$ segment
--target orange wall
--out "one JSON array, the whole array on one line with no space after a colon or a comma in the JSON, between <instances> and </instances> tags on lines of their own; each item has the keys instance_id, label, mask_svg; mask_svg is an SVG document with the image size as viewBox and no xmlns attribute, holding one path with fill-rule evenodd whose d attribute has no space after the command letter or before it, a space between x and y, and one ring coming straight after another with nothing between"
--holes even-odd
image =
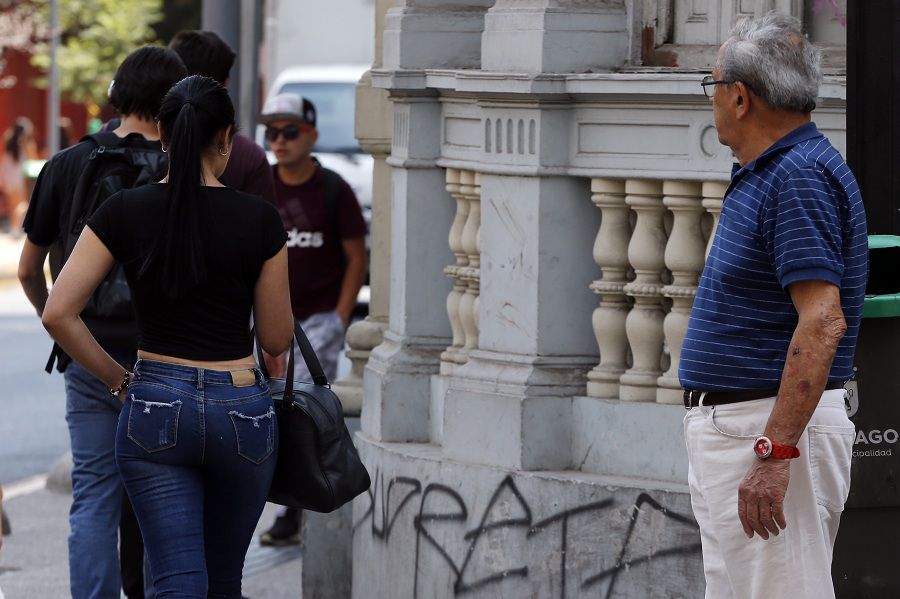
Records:
<instances>
[{"instance_id":1,"label":"orange wall","mask_svg":"<svg viewBox=\"0 0 900 599\"><path fill-rule=\"evenodd\" d=\"M4 55L6 59L6 68L2 74L2 78L15 77L15 84L11 87L0 90L0 136L7 130L17 117L24 116L29 118L35 126L35 138L43 154L45 145L47 120L46 113L47 91L34 87L33 80L41 76L41 72L30 64L28 55L17 51L7 50ZM79 103L63 101L61 105L61 113L72 121L71 135L73 143L86 133L88 115L84 106Z\"/></svg>"}]
</instances>

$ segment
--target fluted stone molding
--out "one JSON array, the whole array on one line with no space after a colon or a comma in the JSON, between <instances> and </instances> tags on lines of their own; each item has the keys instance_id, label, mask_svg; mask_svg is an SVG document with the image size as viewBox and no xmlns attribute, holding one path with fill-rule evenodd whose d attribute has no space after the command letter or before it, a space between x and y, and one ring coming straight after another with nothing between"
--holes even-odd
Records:
<instances>
[{"instance_id":1,"label":"fluted stone molding","mask_svg":"<svg viewBox=\"0 0 900 599\"><path fill-rule=\"evenodd\" d=\"M686 332L700 272L703 268L705 244L701 223L704 212L701 194L701 182L664 181L663 186L663 204L673 215L673 223L664 254L665 264L672 274L672 283L662 289L663 295L672 299L672 307L664 321L665 341L670 353L670 367L664 375L659 378L656 399L658 403L677 404L682 403L682 391L678 376L681 348Z\"/></svg>"},{"instance_id":2,"label":"fluted stone molding","mask_svg":"<svg viewBox=\"0 0 900 599\"><path fill-rule=\"evenodd\" d=\"M591 290L600 296L600 302L592 316L592 324L600 352L600 363L588 373L587 394L593 397L612 399L619 398L619 379L626 369L628 345L625 324L630 305L628 298L624 292L629 267L628 256L628 247L631 231L629 220L630 209L625 201L625 180L594 178L591 183L592 200L601 210L602 218L593 249L593 259L601 269L601 278L590 285Z\"/></svg>"},{"instance_id":3,"label":"fluted stone molding","mask_svg":"<svg viewBox=\"0 0 900 599\"><path fill-rule=\"evenodd\" d=\"M621 0L496 0L485 18L481 69L487 71L541 73L583 72L589 69L608 69L622 66L626 60L628 51L628 31L625 2Z\"/></svg>"},{"instance_id":4,"label":"fluted stone molding","mask_svg":"<svg viewBox=\"0 0 900 599\"><path fill-rule=\"evenodd\" d=\"M480 256L479 241L481 224L480 183L479 174L472 171L462 171L460 179L460 192L468 201L469 208L461 239L462 247L466 254L468 265L462 269L462 278L467 285L465 294L460 299L460 317L465 335L465 341L463 350L466 355L478 346L479 326L478 301L480 290Z\"/></svg>"},{"instance_id":5,"label":"fluted stone molding","mask_svg":"<svg viewBox=\"0 0 900 599\"><path fill-rule=\"evenodd\" d=\"M656 401L657 380L662 373L660 365L664 338L663 323L665 313L662 303L662 274L665 267L664 255L666 247L666 236L664 222L665 208L662 201L662 181L629 179L625 183L626 202L637 214L636 225L628 246L628 259L635 272L635 279L624 287L624 292L634 299L634 304L626 319L626 333L632 353L632 365L620 378L620 399L631 401Z\"/></svg>"},{"instance_id":6,"label":"fluted stone molding","mask_svg":"<svg viewBox=\"0 0 900 599\"><path fill-rule=\"evenodd\" d=\"M452 344L442 353L440 372L443 375L451 374L454 366L465 362L463 347L467 344L460 313L460 300L465 295L468 285L460 271L469 265L469 259L462 243L463 231L469 215L470 207L468 197L462 194L460 184L461 170L448 167L446 173L446 189L456 203L456 213L448 235L449 246L455 257L455 263L446 267L443 272L453 281L453 287L447 298L447 310L452 332Z\"/></svg>"},{"instance_id":7,"label":"fluted stone molding","mask_svg":"<svg viewBox=\"0 0 900 599\"><path fill-rule=\"evenodd\" d=\"M481 60L481 48L485 11L493 4L493 0L458 0L451 3L432 0L405 0L389 10L386 15L383 45L383 64L386 69L479 68Z\"/></svg>"},{"instance_id":8,"label":"fluted stone molding","mask_svg":"<svg viewBox=\"0 0 900 599\"><path fill-rule=\"evenodd\" d=\"M710 250L714 239L722 208L724 195L727 189L727 183L716 181L707 181L702 183L702 194L703 198L702 203L703 208L713 216L713 223L706 248L704 256L708 256Z\"/></svg>"}]
</instances>

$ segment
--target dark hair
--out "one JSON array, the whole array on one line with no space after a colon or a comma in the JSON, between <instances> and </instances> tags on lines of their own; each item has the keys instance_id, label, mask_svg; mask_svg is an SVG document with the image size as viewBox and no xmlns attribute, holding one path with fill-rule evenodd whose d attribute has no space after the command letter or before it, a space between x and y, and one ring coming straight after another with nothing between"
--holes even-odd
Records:
<instances>
[{"instance_id":1,"label":"dark hair","mask_svg":"<svg viewBox=\"0 0 900 599\"><path fill-rule=\"evenodd\" d=\"M178 54L184 63L190 75L197 74L212 78L224 85L235 60L235 53L228 44L212 31L187 30L177 33L170 43L169 48Z\"/></svg>"},{"instance_id":2,"label":"dark hair","mask_svg":"<svg viewBox=\"0 0 900 599\"><path fill-rule=\"evenodd\" d=\"M173 84L187 76L187 71L183 63L176 53L169 49L157 46L145 46L130 53L118 68L110 88L109 99L112 106L122 115L135 115L149 120L154 118L158 112L163 98Z\"/></svg>"},{"instance_id":3,"label":"dark hair","mask_svg":"<svg viewBox=\"0 0 900 599\"><path fill-rule=\"evenodd\" d=\"M181 80L172 87L163 99L158 118L161 130L161 142L168 147L168 198L164 228L148 258L141 269L141 275L152 271L160 286L170 298L177 298L206 280L205 260L201 243L201 217L196 200L201 192L202 155L211 149L218 134L230 126L234 128L234 109L226 89L212 78L194 75Z\"/></svg>"},{"instance_id":4,"label":"dark hair","mask_svg":"<svg viewBox=\"0 0 900 599\"><path fill-rule=\"evenodd\" d=\"M4 147L7 154L11 156L15 162L20 162L22 158L22 151L21 142L23 137L33 133L33 126L30 120L26 117L18 117L13 126L8 129L5 135L5 140Z\"/></svg>"}]
</instances>

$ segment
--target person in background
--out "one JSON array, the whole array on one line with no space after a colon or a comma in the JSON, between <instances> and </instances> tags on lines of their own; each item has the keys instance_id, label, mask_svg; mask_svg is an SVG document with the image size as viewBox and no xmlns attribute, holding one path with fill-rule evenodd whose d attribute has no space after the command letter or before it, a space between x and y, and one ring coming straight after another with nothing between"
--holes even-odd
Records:
<instances>
[{"instance_id":1,"label":"person in background","mask_svg":"<svg viewBox=\"0 0 900 599\"><path fill-rule=\"evenodd\" d=\"M216 33L209 31L185 30L175 35L168 46L182 59L189 73L213 78L223 86L228 86L229 74L235 59L235 53ZM259 196L274 204L275 200L274 183L270 167L264 151L249 137L237 132L234 136L232 155L220 180L223 184L239 191Z\"/></svg>"},{"instance_id":2,"label":"person in background","mask_svg":"<svg viewBox=\"0 0 900 599\"><path fill-rule=\"evenodd\" d=\"M308 337L329 380L334 380L346 330L368 267L365 243L367 229L357 200L351 188L337 173L323 168L310 154L318 138L315 106L308 100L296 94L279 94L267 100L258 121L266 126L266 137L277 160L273 168L278 209L288 236L292 310ZM299 543L300 511L287 507L260 539L261 543L270 545ZM283 372L286 356L265 359L270 373ZM310 380L310 375L302 360L295 362L295 380Z\"/></svg>"},{"instance_id":3,"label":"person in background","mask_svg":"<svg viewBox=\"0 0 900 599\"><path fill-rule=\"evenodd\" d=\"M24 165L25 161L37 157L36 145L33 135L33 125L27 117L18 117L15 122L6 132L3 139L3 154L0 160L0 185L5 201L5 210L12 231L18 231L21 227L28 205Z\"/></svg>"},{"instance_id":4,"label":"person in background","mask_svg":"<svg viewBox=\"0 0 900 599\"><path fill-rule=\"evenodd\" d=\"M105 201L92 216L54 286L41 321L63 349L103 383L123 405L116 435L116 460L142 531L157 597L240 599L243 560L270 488L276 463L278 431L271 394L254 358L249 323L252 308L261 348L276 355L289 348L293 335L289 293L286 236L275 208L260 198L235 191L218 182L231 153L235 113L226 89L211 78L194 75L177 82L165 96L158 114L159 136L169 155L168 174L162 181L118 192ZM78 315L115 262L122 264L132 293L140 332L137 362L132 373L101 348Z\"/></svg>"},{"instance_id":5,"label":"person in background","mask_svg":"<svg viewBox=\"0 0 900 599\"><path fill-rule=\"evenodd\" d=\"M115 458L115 436L122 404L110 396L106 385L76 360L61 368L65 377L66 415L73 456L73 500L70 512L69 561L70 586L73 599L103 599L120 596L121 581L117 534L124 493ZM65 230L75 190L97 146L93 141L85 140L51 157L38 176L24 223L26 238L20 259L18 275L24 291L39 316L43 315L48 296L44 265L53 248L54 256L70 232ZM164 160L155 119L164 96L173 84L187 75L184 65L175 53L165 48L146 46L131 53L118 68L109 101L123 117L114 132L123 147ZM134 319L98 317L89 319L89 327L105 349L123 365L134 365L138 330ZM51 271L56 275L59 266L51 259Z\"/></svg>"}]
</instances>

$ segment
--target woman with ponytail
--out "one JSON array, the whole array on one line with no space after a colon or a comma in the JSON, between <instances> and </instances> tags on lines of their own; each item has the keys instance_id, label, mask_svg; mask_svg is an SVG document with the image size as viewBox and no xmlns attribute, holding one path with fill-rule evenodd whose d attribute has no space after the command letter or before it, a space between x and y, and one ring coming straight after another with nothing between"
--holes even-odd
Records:
<instances>
[{"instance_id":1,"label":"woman with ponytail","mask_svg":"<svg viewBox=\"0 0 900 599\"><path fill-rule=\"evenodd\" d=\"M243 559L267 495L274 470L278 438L271 397L253 357L249 324L252 311L261 348L274 355L287 351L293 336L284 230L276 210L260 198L226 188L217 181L228 162L234 131L234 111L226 90L213 79L192 75L173 86L163 101L158 117L160 139L169 156L168 176L160 182L120 192L106 200L90 220L54 286L41 320L66 353L107 384L124 404L118 426L116 458L141 528L158 597L240 599ZM124 370L96 342L78 315L115 260L123 264L133 297L141 338L134 373Z\"/></svg>"}]
</instances>

